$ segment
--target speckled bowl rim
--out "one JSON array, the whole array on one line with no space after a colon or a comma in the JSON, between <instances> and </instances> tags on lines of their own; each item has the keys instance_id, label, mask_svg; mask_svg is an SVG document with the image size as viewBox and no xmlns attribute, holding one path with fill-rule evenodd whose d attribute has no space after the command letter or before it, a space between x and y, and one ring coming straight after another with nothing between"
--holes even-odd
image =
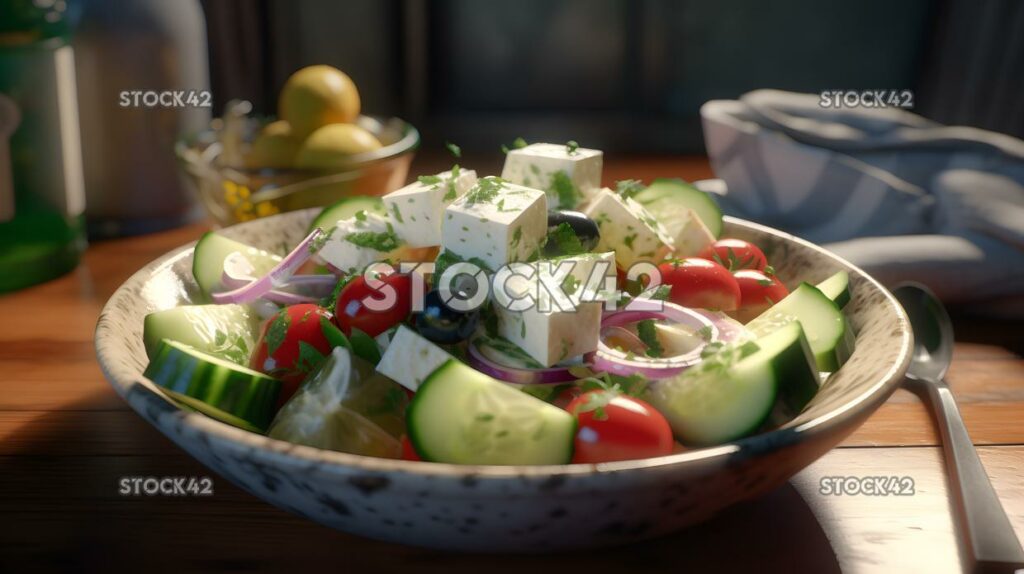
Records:
<instances>
[{"instance_id":1,"label":"speckled bowl rim","mask_svg":"<svg viewBox=\"0 0 1024 574\"><path fill-rule=\"evenodd\" d=\"M136 410L141 410L129 397L138 395L140 390L147 401L156 401L160 411L171 411L180 419L177 423L210 435L238 447L248 447L289 464L304 463L335 465L368 471L463 478L470 475L477 479L585 475L597 472L604 474L674 466L726 458L741 451L750 457L807 441L813 437L846 430L844 426L861 415L866 416L881 404L902 381L912 357L913 338L908 319L902 308L888 290L864 271L834 254L812 243L782 231L744 220L726 216L728 223L778 237L816 251L850 272L857 274L885 297L885 302L896 312L900 338L899 353L884 375L857 395L839 406L802 424L773 430L719 446L686 451L661 457L596 464L539 465L533 466L462 465L370 457L297 445L240 429L198 413L182 410L139 373L119 372L110 357L125 352L117 337L100 335L116 331L102 328L111 315L118 312L110 304L121 292L142 284L159 269L170 266L191 253L194 241L173 250L151 262L135 273L117 289L103 309L97 324L95 346L102 372L117 392ZM264 219L238 224L238 226L259 226ZM300 211L281 214L272 217L299 217Z\"/></svg>"}]
</instances>

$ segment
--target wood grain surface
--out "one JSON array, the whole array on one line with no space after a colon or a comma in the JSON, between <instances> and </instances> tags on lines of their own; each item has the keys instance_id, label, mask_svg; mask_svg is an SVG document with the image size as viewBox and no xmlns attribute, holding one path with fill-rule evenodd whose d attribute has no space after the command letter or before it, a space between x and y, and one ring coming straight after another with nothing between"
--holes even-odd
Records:
<instances>
[{"instance_id":1,"label":"wood grain surface","mask_svg":"<svg viewBox=\"0 0 1024 574\"><path fill-rule=\"evenodd\" d=\"M60 279L0 298L0 571L162 571L297 570L329 567L338 572L393 572L398 570L520 572L525 569L609 572L634 571L696 571L955 572L961 569L955 524L951 515L939 441L928 410L916 395L900 389L848 440L770 496L726 511L710 522L666 538L619 549L541 557L467 556L378 543L335 532L273 508L240 490L195 462L131 411L103 379L93 354L93 329L103 303L130 274L165 251L196 238L207 226L198 224L167 232L93 244L79 269ZM954 314L958 338L949 379L969 429L1019 536L1024 534L1024 338L1019 324L968 318ZM605 168L606 180L671 176L693 180L712 176L705 159L663 157L609 161ZM134 497L118 495L118 480L131 476L211 476L215 495L207 497ZM913 496L827 496L818 492L822 476L908 476L916 484ZM413 173L430 173L448 160L435 157L417 161ZM463 161L481 171L494 170L492 163Z\"/></svg>"}]
</instances>

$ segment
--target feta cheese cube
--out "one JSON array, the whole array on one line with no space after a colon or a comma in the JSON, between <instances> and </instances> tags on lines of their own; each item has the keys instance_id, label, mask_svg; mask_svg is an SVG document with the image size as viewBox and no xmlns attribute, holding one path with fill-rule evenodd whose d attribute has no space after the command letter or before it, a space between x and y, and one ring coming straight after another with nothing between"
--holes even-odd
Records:
<instances>
[{"instance_id":1,"label":"feta cheese cube","mask_svg":"<svg viewBox=\"0 0 1024 574\"><path fill-rule=\"evenodd\" d=\"M572 262L572 268L562 285L567 295L577 304L581 301L603 301L614 296L616 288L616 265L614 252L588 253L554 259L552 263L556 265L564 261Z\"/></svg>"},{"instance_id":2,"label":"feta cheese cube","mask_svg":"<svg viewBox=\"0 0 1024 574\"><path fill-rule=\"evenodd\" d=\"M625 199L605 187L599 192L586 212L597 223L600 230L600 240L597 247L597 251L614 251L618 265L626 270L639 261L659 262L674 250L673 240L661 225L642 205L631 198Z\"/></svg>"},{"instance_id":3,"label":"feta cheese cube","mask_svg":"<svg viewBox=\"0 0 1024 574\"><path fill-rule=\"evenodd\" d=\"M682 257L695 256L701 253L715 241L715 237L692 208L682 208L670 218L666 220L660 220L668 235L672 237L676 257Z\"/></svg>"},{"instance_id":4,"label":"feta cheese cube","mask_svg":"<svg viewBox=\"0 0 1024 574\"><path fill-rule=\"evenodd\" d=\"M382 200L393 221L396 232L410 247L426 247L441 245L443 213L446 207L463 195L475 184L477 179L475 171L460 169L456 175L450 170L433 176L422 177L416 182L383 196Z\"/></svg>"},{"instance_id":5,"label":"feta cheese cube","mask_svg":"<svg viewBox=\"0 0 1024 574\"><path fill-rule=\"evenodd\" d=\"M501 177L510 182L546 191L553 206L563 209L573 209L579 202L590 200L600 187L603 163L603 151L583 148L570 149L567 145L561 144L537 143L522 148L508 151Z\"/></svg>"},{"instance_id":6,"label":"feta cheese cube","mask_svg":"<svg viewBox=\"0 0 1024 574\"><path fill-rule=\"evenodd\" d=\"M524 310L512 310L500 304L494 304L494 309L498 319L498 334L521 348L534 359L546 367L597 349L603 305L599 302L588 302L580 303L570 310L560 310L546 300L548 310L544 312L547 291L539 287L535 279L508 286L508 291L531 289L535 296L534 304Z\"/></svg>"},{"instance_id":7,"label":"feta cheese cube","mask_svg":"<svg viewBox=\"0 0 1024 574\"><path fill-rule=\"evenodd\" d=\"M343 272L359 272L371 263L382 261L399 261L407 250L400 238L396 234L388 218L374 213L361 212L354 217L339 221L328 239L318 252L318 256L325 262Z\"/></svg>"},{"instance_id":8,"label":"feta cheese cube","mask_svg":"<svg viewBox=\"0 0 1024 574\"><path fill-rule=\"evenodd\" d=\"M445 249L467 260L478 258L492 270L496 270L510 262L526 260L539 250L547 232L547 202L545 192L502 181L498 178L488 177L479 180L465 195L447 207L442 227L442 244Z\"/></svg>"},{"instance_id":9,"label":"feta cheese cube","mask_svg":"<svg viewBox=\"0 0 1024 574\"><path fill-rule=\"evenodd\" d=\"M416 391L422 382L435 370L453 357L443 349L402 324L394 335L376 368L377 371L412 391Z\"/></svg>"}]
</instances>

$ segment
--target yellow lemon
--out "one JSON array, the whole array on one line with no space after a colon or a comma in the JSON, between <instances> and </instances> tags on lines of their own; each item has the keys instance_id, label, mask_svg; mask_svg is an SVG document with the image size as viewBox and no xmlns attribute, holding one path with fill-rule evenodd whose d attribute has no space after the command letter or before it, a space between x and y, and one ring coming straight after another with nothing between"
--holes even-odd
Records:
<instances>
[{"instance_id":1,"label":"yellow lemon","mask_svg":"<svg viewBox=\"0 0 1024 574\"><path fill-rule=\"evenodd\" d=\"M292 135L292 129L289 123L281 119L265 126L252 143L247 158L247 165L252 168L287 168L292 166L301 142Z\"/></svg>"},{"instance_id":2,"label":"yellow lemon","mask_svg":"<svg viewBox=\"0 0 1024 574\"><path fill-rule=\"evenodd\" d=\"M360 97L356 86L349 76L333 67L325 65L315 65L296 71L286 82L278 99L279 117L291 125L294 136L301 140L318 128L329 124L353 122L360 113Z\"/></svg>"},{"instance_id":3,"label":"yellow lemon","mask_svg":"<svg viewBox=\"0 0 1024 574\"><path fill-rule=\"evenodd\" d=\"M374 135L364 129L352 124L331 124L318 129L308 136L301 146L295 158L295 167L305 169L329 170L347 166L350 155L379 149L382 145Z\"/></svg>"}]
</instances>

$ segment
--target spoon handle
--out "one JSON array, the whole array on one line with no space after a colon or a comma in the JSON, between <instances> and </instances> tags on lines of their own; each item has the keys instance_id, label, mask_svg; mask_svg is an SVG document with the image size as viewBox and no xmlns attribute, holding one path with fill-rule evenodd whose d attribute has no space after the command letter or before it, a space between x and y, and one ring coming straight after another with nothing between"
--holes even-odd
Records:
<instances>
[{"instance_id":1,"label":"spoon handle","mask_svg":"<svg viewBox=\"0 0 1024 574\"><path fill-rule=\"evenodd\" d=\"M976 562L976 571L984 571L986 567L997 568L1024 567L1024 552L1004 511L968 434L953 395L944 380L928 381L927 387L938 421L944 447L947 470L956 498L969 548Z\"/></svg>"}]
</instances>

